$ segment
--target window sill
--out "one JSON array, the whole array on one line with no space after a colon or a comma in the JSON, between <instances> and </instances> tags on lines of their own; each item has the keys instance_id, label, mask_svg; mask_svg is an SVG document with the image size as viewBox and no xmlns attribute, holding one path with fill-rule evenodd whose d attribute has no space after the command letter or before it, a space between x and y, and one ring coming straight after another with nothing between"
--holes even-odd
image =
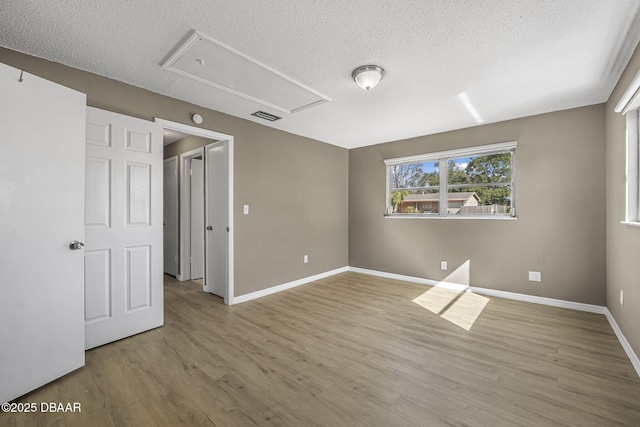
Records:
<instances>
[{"instance_id":1,"label":"window sill","mask_svg":"<svg viewBox=\"0 0 640 427\"><path fill-rule=\"evenodd\" d=\"M624 225L632 227L636 227L640 228L640 222L624 221L619 222Z\"/></svg>"},{"instance_id":2,"label":"window sill","mask_svg":"<svg viewBox=\"0 0 640 427\"><path fill-rule=\"evenodd\" d=\"M417 219L440 220L488 220L511 221L516 221L518 217L502 216L440 216L432 215L434 216L419 215L407 214L409 215L395 214L393 215L384 215L385 218L400 219ZM633 223L637 226L640 227L640 223Z\"/></svg>"}]
</instances>

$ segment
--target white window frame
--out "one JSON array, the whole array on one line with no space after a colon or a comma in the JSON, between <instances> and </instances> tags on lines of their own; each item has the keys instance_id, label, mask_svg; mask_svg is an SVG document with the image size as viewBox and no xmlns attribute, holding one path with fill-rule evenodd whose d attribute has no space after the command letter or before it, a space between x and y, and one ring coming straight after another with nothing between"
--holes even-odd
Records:
<instances>
[{"instance_id":1,"label":"white window frame","mask_svg":"<svg viewBox=\"0 0 640 427\"><path fill-rule=\"evenodd\" d=\"M626 198L625 220L621 223L633 226L640 227L640 72L638 72L614 109L615 112L620 113L626 116L626 183L625 188Z\"/></svg>"},{"instance_id":2,"label":"white window frame","mask_svg":"<svg viewBox=\"0 0 640 427\"><path fill-rule=\"evenodd\" d=\"M518 144L517 140L506 142L473 147L402 157L384 160L386 171L385 192L386 202L385 216L391 218L428 218L471 219L515 219L516 215L515 192L515 150ZM448 215L448 160L463 157L504 153L511 152L512 156L511 184L511 205L510 216L504 215ZM391 198L391 166L409 163L435 162L439 162L440 183L439 188L439 214L410 214L392 213Z\"/></svg>"}]
</instances>

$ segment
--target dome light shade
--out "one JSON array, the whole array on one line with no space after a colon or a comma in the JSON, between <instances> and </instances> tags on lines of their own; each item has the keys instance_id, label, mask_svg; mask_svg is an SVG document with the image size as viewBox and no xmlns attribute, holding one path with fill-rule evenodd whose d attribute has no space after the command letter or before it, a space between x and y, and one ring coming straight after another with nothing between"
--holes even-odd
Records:
<instances>
[{"instance_id":1,"label":"dome light shade","mask_svg":"<svg viewBox=\"0 0 640 427\"><path fill-rule=\"evenodd\" d=\"M380 81L385 73L384 69L378 66L374 65L365 65L355 69L352 73L352 77L358 86L368 91L376 86Z\"/></svg>"}]
</instances>

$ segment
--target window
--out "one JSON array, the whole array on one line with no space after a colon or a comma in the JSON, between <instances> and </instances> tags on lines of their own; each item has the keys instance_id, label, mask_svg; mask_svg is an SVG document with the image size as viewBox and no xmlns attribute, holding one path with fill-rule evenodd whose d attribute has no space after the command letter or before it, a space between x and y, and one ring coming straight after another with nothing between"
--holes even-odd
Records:
<instances>
[{"instance_id":1,"label":"window","mask_svg":"<svg viewBox=\"0 0 640 427\"><path fill-rule=\"evenodd\" d=\"M639 155L640 135L640 119L639 115L640 103L640 72L638 72L618 103L614 110L626 116L626 175L627 179L626 186L626 213L624 222L633 225L640 225L640 159Z\"/></svg>"},{"instance_id":2,"label":"window","mask_svg":"<svg viewBox=\"0 0 640 427\"><path fill-rule=\"evenodd\" d=\"M413 217L515 217L514 164L514 153L518 142L508 142L464 149L384 160L387 170L387 199L386 214L390 216Z\"/></svg>"}]
</instances>

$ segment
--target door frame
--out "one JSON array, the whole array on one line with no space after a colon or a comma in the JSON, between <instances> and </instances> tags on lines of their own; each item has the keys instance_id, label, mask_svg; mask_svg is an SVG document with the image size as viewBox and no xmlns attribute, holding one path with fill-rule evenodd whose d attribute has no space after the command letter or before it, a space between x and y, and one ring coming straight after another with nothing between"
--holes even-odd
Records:
<instances>
[{"instance_id":1,"label":"door frame","mask_svg":"<svg viewBox=\"0 0 640 427\"><path fill-rule=\"evenodd\" d=\"M228 145L228 195L227 200L229 232L227 246L227 269L228 273L224 300L225 304L231 305L234 304L234 209L234 136L218 132L155 117L155 122L160 124L163 128L218 141L226 141ZM180 263L180 276L184 275L183 262L181 258ZM182 210L181 213L180 223L182 226L183 221ZM181 159L180 165L182 168L183 162ZM183 193L181 186L180 192ZM204 146L202 150L204 154Z\"/></svg>"},{"instance_id":2,"label":"door frame","mask_svg":"<svg viewBox=\"0 0 640 427\"><path fill-rule=\"evenodd\" d=\"M191 180L190 167L190 163L192 159L203 156L204 148L198 148L179 155L179 174L180 178L179 183L179 209L180 213L179 226L180 230L179 265L180 274L177 278L181 281L191 280L191 267L189 261L191 257L191 197L190 184ZM203 291L209 291L205 281L204 280ZM202 230L203 236L206 231Z\"/></svg>"}]
</instances>

